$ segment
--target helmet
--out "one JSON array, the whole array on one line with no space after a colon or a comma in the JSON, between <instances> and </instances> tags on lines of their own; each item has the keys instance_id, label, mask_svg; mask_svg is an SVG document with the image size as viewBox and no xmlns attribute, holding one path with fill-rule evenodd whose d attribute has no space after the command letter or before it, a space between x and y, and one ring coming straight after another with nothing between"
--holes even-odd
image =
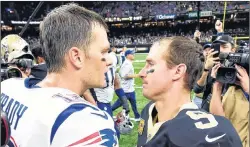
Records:
<instances>
[{"instance_id":1,"label":"helmet","mask_svg":"<svg viewBox=\"0 0 250 147\"><path fill-rule=\"evenodd\" d=\"M121 134L129 134L132 130L134 126L129 117L129 115L126 115L125 111L123 109L123 111L117 114L115 122L117 126L117 127Z\"/></svg>"},{"instance_id":2,"label":"helmet","mask_svg":"<svg viewBox=\"0 0 250 147\"><path fill-rule=\"evenodd\" d=\"M7 51L9 54L8 58L8 62L14 62L13 60L18 58L23 57L25 56L26 58L31 59L33 60L34 58L30 50L29 45L24 39L19 36L15 34L11 34L4 37L1 41L1 56L4 56Z\"/></svg>"}]
</instances>

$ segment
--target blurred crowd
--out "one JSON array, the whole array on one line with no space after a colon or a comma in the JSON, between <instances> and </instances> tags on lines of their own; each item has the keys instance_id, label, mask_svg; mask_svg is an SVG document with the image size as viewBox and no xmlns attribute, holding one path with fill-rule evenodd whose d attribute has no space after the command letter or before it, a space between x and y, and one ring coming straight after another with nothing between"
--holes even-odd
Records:
<instances>
[{"instance_id":1,"label":"blurred crowd","mask_svg":"<svg viewBox=\"0 0 250 147\"><path fill-rule=\"evenodd\" d=\"M186 33L182 32L178 33L179 32L173 32L170 30L166 31L155 32L143 33L144 32L136 33L130 33L126 32L122 34L123 35L109 37L109 40L111 44L117 46L136 45L151 44L157 40L158 40L163 37L180 36L185 36L191 38L195 37L194 36L194 32L190 32L192 31ZM200 40L202 42L210 42L212 39L212 37L214 34L211 28L210 30L206 31L201 31L201 35ZM29 37L24 38L31 46L36 45L39 41L37 37L31 36L27 36ZM247 30L245 29L238 28L236 29L225 29L225 32L229 33L238 32L244 32Z\"/></svg>"},{"instance_id":2,"label":"blurred crowd","mask_svg":"<svg viewBox=\"0 0 250 147\"><path fill-rule=\"evenodd\" d=\"M176 1L178 2L170 1L138 1L140 2L132 1L126 1L122 2L120 1L118 2L76 2L80 4L79 5L83 6L100 14L104 17L119 17L140 16L145 17L158 15L163 14L177 14L184 13L192 11L198 11L197 1ZM7 16L4 14L7 14L13 18L13 20L27 21L29 17L35 9L39 2L9 2L8 4L4 4L1 6L4 11L2 16ZM200 1L200 11L218 11L222 12L224 9L224 2L220 1ZM47 3L45 1L35 17L34 20L42 20L45 15L55 7L68 2L51 2ZM246 1L238 2L240 1L232 1L227 3L227 10L244 9L247 7L248 2Z\"/></svg>"},{"instance_id":3,"label":"blurred crowd","mask_svg":"<svg viewBox=\"0 0 250 147\"><path fill-rule=\"evenodd\" d=\"M142 17L153 16L163 14L175 14L184 13L192 11L198 11L197 2L191 1L176 1L178 2L170 1L161 1L163 2L155 1L151 2L147 1L138 2L132 1L134 2L122 2L113 2L109 3L106 5L104 7L101 11L97 11L105 17L118 17L139 16L144 16ZM224 8L224 2L214 1L211 2L207 1L203 1L200 3L200 7L201 11L222 11ZM227 10L240 9L244 8L239 4L246 4L247 2L238 3L238 0L236 4L236 2L228 2L227 5Z\"/></svg>"},{"instance_id":4,"label":"blurred crowd","mask_svg":"<svg viewBox=\"0 0 250 147\"><path fill-rule=\"evenodd\" d=\"M162 37L181 36L185 36L191 38L195 37L194 36L194 32L190 32L186 33L182 32L178 33L176 32L172 32L169 30L170 31L156 32L158 33L153 32L149 33L145 33L141 32L140 34L130 34L124 33L123 35L119 36L110 37L110 41L113 45L120 46L130 45L151 44ZM214 34L211 28L210 30L203 32L205 31L201 31L201 35L200 40L202 42L210 42L212 39L212 37ZM234 32L245 32L248 30L244 29L239 28L235 29L225 29L225 32L231 34Z\"/></svg>"}]
</instances>

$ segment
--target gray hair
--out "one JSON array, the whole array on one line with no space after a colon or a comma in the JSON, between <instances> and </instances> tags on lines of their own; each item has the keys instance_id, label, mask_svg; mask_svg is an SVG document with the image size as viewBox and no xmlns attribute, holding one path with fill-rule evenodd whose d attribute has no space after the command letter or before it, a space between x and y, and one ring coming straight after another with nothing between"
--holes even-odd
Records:
<instances>
[{"instance_id":1,"label":"gray hair","mask_svg":"<svg viewBox=\"0 0 250 147\"><path fill-rule=\"evenodd\" d=\"M95 25L99 25L108 31L108 27L103 18L98 14L83 7L81 7L73 3L68 4L60 6L61 7L56 8L49 13L40 24L40 40L48 70L49 73L54 72L59 72L65 65L64 57L70 48L74 46L84 50L86 53L87 51L86 49L90 43L92 39L92 30Z\"/></svg>"}]
</instances>

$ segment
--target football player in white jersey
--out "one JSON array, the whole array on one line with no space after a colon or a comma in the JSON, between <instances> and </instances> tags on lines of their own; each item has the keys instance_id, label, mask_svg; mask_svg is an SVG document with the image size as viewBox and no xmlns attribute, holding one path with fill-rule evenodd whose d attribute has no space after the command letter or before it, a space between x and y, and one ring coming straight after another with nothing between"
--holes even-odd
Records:
<instances>
[{"instance_id":1,"label":"football player in white jersey","mask_svg":"<svg viewBox=\"0 0 250 147\"><path fill-rule=\"evenodd\" d=\"M18 146L29 147L54 147L77 146L106 147L118 147L118 141L114 127L114 121L106 112L102 111L94 105L86 101L80 97L87 89L98 87L104 87L106 83L104 73L107 72L111 60L106 56L108 55L109 43L107 37L108 28L103 18L99 15L75 4L68 4L59 7L51 11L40 24L40 38L43 49L48 70L47 76L39 83L30 78L24 79L10 79L6 80L1 83L1 108L7 113L11 126L11 140L8 145L16 147Z\"/></svg>"},{"instance_id":2,"label":"football player in white jersey","mask_svg":"<svg viewBox=\"0 0 250 147\"><path fill-rule=\"evenodd\" d=\"M125 45L122 49L122 51L120 53L120 59L121 63L120 61L120 67L122 65L126 58L125 56L125 52L127 49Z\"/></svg>"},{"instance_id":3,"label":"football player in white jersey","mask_svg":"<svg viewBox=\"0 0 250 147\"><path fill-rule=\"evenodd\" d=\"M115 53L115 49L113 46L109 55L110 60L111 58L112 63L108 68L110 69L105 73L106 85L105 87L101 88L94 88L90 89L90 91L93 97L96 101L97 105L101 110L106 111L112 118L113 114L111 104L114 95L115 89L115 87L118 87L118 89L116 89L116 94L118 90L118 94L117 95L121 101L123 105L123 110L124 108L127 113L129 112L129 107L126 96L121 96L121 90L124 91L118 86L114 84L120 83L119 82L119 77L117 77L116 71L119 61ZM119 139L120 135L118 129L116 129L117 135Z\"/></svg>"}]
</instances>

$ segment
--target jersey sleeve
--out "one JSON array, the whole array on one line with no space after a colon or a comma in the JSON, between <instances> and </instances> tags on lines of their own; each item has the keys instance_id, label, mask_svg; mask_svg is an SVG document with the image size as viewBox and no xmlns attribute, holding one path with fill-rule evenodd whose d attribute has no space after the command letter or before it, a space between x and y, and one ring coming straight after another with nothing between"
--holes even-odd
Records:
<instances>
[{"instance_id":1,"label":"jersey sleeve","mask_svg":"<svg viewBox=\"0 0 250 147\"><path fill-rule=\"evenodd\" d=\"M111 146L118 146L118 141L114 127L114 122L110 116L105 112L100 110L95 107L87 106L83 104L75 104L68 108L58 116L51 130L50 137L50 147L67 146L98 146L102 147Z\"/></svg>"}]
</instances>

